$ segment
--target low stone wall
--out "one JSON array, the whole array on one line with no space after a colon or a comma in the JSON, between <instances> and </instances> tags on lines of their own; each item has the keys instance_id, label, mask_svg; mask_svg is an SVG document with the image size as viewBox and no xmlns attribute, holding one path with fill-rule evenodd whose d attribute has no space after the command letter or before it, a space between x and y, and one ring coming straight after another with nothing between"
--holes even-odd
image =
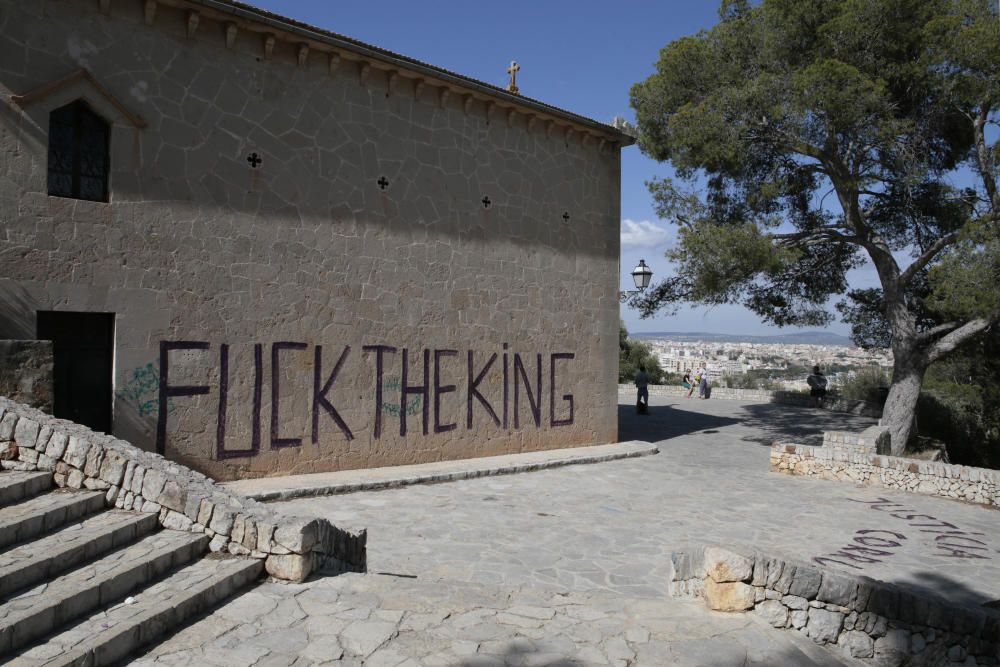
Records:
<instances>
[{"instance_id":1,"label":"low stone wall","mask_svg":"<svg viewBox=\"0 0 1000 667\"><path fill-rule=\"evenodd\" d=\"M806 407L811 405L811 398L807 395L799 392L711 387L711 399L748 401L749 402L774 403ZM828 396L823 402L823 409L836 412L840 412L876 418L881 417L881 407L862 401L833 396ZM678 385L650 385L648 388L651 395L683 397L689 391ZM636 386L628 384L619 384L619 393L635 395Z\"/></svg>"},{"instance_id":2,"label":"low stone wall","mask_svg":"<svg viewBox=\"0 0 1000 667\"><path fill-rule=\"evenodd\" d=\"M156 513L163 528L204 533L211 537L210 551L264 559L267 572L280 579L302 581L314 570L363 571L366 564L366 531L354 534L339 529L325 520L284 515L257 501L236 495L202 474L138 448L129 443L0 397L0 463L4 469L51 471L58 486L106 491L106 505L129 510Z\"/></svg>"},{"instance_id":3,"label":"low stone wall","mask_svg":"<svg viewBox=\"0 0 1000 667\"><path fill-rule=\"evenodd\" d=\"M703 597L710 608L721 611L753 611L774 627L800 630L818 643L839 646L845 655L873 664L890 665L1000 665L1000 614L984 608L958 605L929 594L918 594L891 584L761 554L714 547L694 547L673 553L672 594L678 597Z\"/></svg>"},{"instance_id":4,"label":"low stone wall","mask_svg":"<svg viewBox=\"0 0 1000 667\"><path fill-rule=\"evenodd\" d=\"M53 410L53 374L54 364L52 341L16 340L0 340L0 395L48 412Z\"/></svg>"},{"instance_id":5,"label":"low stone wall","mask_svg":"<svg viewBox=\"0 0 1000 667\"><path fill-rule=\"evenodd\" d=\"M886 449L860 435L858 444L850 442L852 434L833 432L825 434L823 447L778 443L772 445L770 455L770 470L774 472L850 482L861 485L890 488L1000 507L1000 471L944 463L895 457L878 453Z\"/></svg>"}]
</instances>

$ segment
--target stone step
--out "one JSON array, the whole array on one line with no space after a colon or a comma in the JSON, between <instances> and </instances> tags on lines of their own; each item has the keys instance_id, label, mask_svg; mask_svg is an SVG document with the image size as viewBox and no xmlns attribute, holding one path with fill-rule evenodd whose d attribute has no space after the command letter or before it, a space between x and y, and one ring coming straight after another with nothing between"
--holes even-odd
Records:
<instances>
[{"instance_id":1,"label":"stone step","mask_svg":"<svg viewBox=\"0 0 1000 667\"><path fill-rule=\"evenodd\" d=\"M56 529L70 522L102 510L105 503L105 492L81 491L59 489L0 509L0 548L28 540Z\"/></svg>"},{"instance_id":2,"label":"stone step","mask_svg":"<svg viewBox=\"0 0 1000 667\"><path fill-rule=\"evenodd\" d=\"M51 488L53 484L51 472L35 472L7 471L0 474L0 508L19 502L24 499L35 496Z\"/></svg>"},{"instance_id":3,"label":"stone step","mask_svg":"<svg viewBox=\"0 0 1000 667\"><path fill-rule=\"evenodd\" d=\"M217 556L213 554L194 563L134 595L132 604L116 604L66 629L18 655L10 664L20 667L50 667L76 665L98 666L118 663L130 654L178 628L258 579L264 567L261 560Z\"/></svg>"},{"instance_id":4,"label":"stone step","mask_svg":"<svg viewBox=\"0 0 1000 667\"><path fill-rule=\"evenodd\" d=\"M97 514L80 522L71 524L44 537L19 545L0 554L0 600L12 593L53 577L69 569L134 541L140 537L154 532L158 528L157 514L114 510Z\"/></svg>"},{"instance_id":5,"label":"stone step","mask_svg":"<svg viewBox=\"0 0 1000 667\"><path fill-rule=\"evenodd\" d=\"M98 607L108 605L125 597L142 586L172 569L188 563L202 553L207 547L208 537L202 534L165 530L143 538L139 541L11 598L0 607L0 654L21 648Z\"/></svg>"}]
</instances>

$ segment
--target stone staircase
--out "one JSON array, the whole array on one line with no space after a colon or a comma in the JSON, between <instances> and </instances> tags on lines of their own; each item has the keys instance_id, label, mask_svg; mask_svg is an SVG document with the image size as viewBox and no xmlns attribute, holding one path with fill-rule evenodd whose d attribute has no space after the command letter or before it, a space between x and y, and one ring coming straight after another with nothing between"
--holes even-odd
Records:
<instances>
[{"instance_id":1,"label":"stone staircase","mask_svg":"<svg viewBox=\"0 0 1000 667\"><path fill-rule=\"evenodd\" d=\"M53 488L52 473L0 471L0 665L106 665L118 662L142 646L152 643L259 578L264 562L219 554L206 555L210 538L200 533L160 529L157 514L105 509L105 492Z\"/></svg>"}]
</instances>

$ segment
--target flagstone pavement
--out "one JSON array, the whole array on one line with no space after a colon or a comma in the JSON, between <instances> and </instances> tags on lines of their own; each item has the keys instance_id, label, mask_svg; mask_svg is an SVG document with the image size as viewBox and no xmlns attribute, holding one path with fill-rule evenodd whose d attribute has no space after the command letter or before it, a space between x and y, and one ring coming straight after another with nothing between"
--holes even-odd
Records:
<instances>
[{"instance_id":1,"label":"flagstone pavement","mask_svg":"<svg viewBox=\"0 0 1000 667\"><path fill-rule=\"evenodd\" d=\"M636 416L627 394L620 398L620 438L658 442L661 454L641 458L381 491L293 500L281 504L291 512L324 516L344 528L369 528L369 573L316 578L300 585L265 583L203 618L140 658L133 664L310 665L564 665L833 665L854 663L794 632L768 628L754 616L711 612L698 602L667 597L668 553L684 545L709 544L752 547L778 557L807 560L833 552L848 543L856 529L887 529L905 535L901 546L881 562L843 568L973 605L1000 599L1000 511L932 497L768 473L768 445L773 439L818 444L824 429L861 430L873 420L803 408L732 401L654 397L649 416ZM957 560L934 550L933 536L870 506L883 497L971 532L982 533L992 549L985 558Z\"/></svg>"}]
</instances>

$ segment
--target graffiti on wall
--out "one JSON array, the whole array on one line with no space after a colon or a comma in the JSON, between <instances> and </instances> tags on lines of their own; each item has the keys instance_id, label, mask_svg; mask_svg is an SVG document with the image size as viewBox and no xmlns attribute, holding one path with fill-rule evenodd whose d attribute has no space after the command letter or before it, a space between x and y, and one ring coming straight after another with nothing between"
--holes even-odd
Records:
<instances>
[{"instance_id":1,"label":"graffiti on wall","mask_svg":"<svg viewBox=\"0 0 1000 667\"><path fill-rule=\"evenodd\" d=\"M966 531L951 523L930 515L918 513L902 504L881 497L873 501L867 501L850 498L846 500L867 505L872 510L882 512L920 533L933 554L949 558L966 559L991 559L990 548L985 540L985 533ZM863 529L856 531L851 543L834 552L812 558L819 564L834 563L858 570L864 569L864 565L880 563L894 555L907 539L906 535L895 530L875 529Z\"/></svg>"},{"instance_id":2,"label":"graffiti on wall","mask_svg":"<svg viewBox=\"0 0 1000 667\"><path fill-rule=\"evenodd\" d=\"M355 432L329 397L350 356L362 356L374 365L371 438L379 440L391 421L398 421L398 436L405 437L418 427L421 435L446 433L461 428L469 430L484 420L504 429L527 427L560 427L574 424L574 394L559 392L559 383L576 354L567 352L524 354L511 351L506 343L501 351L488 354L472 350L430 349L413 350L381 344L363 346L359 352L346 345L332 354L321 345L312 346L311 443L318 444L321 421L333 424L345 440L354 440ZM261 416L264 398L264 343L253 343L253 382L249 445L237 449L226 443L230 381L230 344L217 345L218 385L175 385L170 382L170 352L201 352L211 359L212 344L204 341L160 341L158 388L157 452L165 453L170 400L217 393L216 459L258 456L263 446ZM310 355L308 343L280 341L269 344L270 380L270 450L302 446L304 437L282 437L281 382L285 370L301 367L291 363L293 355ZM459 382L465 388L466 404L447 415L442 399L459 391ZM502 377L500 396L487 397L485 382L491 371ZM549 399L547 415L543 414L545 398ZM522 411L529 419L522 421Z\"/></svg>"},{"instance_id":3,"label":"graffiti on wall","mask_svg":"<svg viewBox=\"0 0 1000 667\"><path fill-rule=\"evenodd\" d=\"M158 362L150 362L143 366L136 367L129 372L123 386L115 392L116 398L127 403L135 408L140 417L152 416L158 412L159 404L159 386L160 382ZM172 402L168 399L166 406L167 413L173 412Z\"/></svg>"}]
</instances>

